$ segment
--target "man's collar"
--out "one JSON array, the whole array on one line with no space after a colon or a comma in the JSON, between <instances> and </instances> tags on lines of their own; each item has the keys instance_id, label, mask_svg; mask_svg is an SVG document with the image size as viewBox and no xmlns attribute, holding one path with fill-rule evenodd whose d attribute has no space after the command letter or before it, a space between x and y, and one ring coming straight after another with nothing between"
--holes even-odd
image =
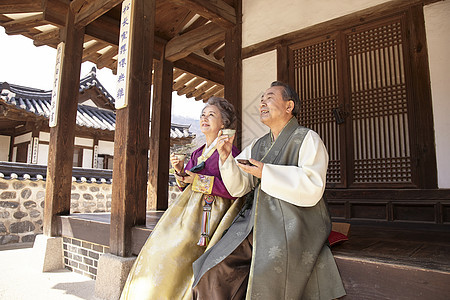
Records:
<instances>
[{"instance_id":1,"label":"man's collar","mask_svg":"<svg viewBox=\"0 0 450 300\"><path fill-rule=\"evenodd\" d=\"M294 118L296 122L296 119L293 115L284 125L280 132L278 134L277 139L283 131L288 125L291 121L292 123ZM273 134L272 129L270 129L270 134L272 144L275 140L276 140Z\"/></svg>"}]
</instances>

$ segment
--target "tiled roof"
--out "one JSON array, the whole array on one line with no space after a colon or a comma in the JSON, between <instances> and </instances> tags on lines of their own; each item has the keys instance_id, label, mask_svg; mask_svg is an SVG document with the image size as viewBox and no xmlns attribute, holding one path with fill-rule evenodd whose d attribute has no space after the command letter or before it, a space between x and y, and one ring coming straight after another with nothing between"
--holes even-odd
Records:
<instances>
[{"instance_id":1,"label":"tiled roof","mask_svg":"<svg viewBox=\"0 0 450 300\"><path fill-rule=\"evenodd\" d=\"M48 91L6 83L2 82L1 87L0 101L10 105L14 105L15 107L35 114L39 116L43 116L49 118L50 114L51 100L51 95L52 91ZM116 122L115 112L111 110L85 105L79 104L76 121L77 125L90 128L113 131L115 130L115 120ZM94 86L114 105L115 100L101 84L95 76L95 72L90 72L88 75L80 80L80 93ZM171 124L171 129L170 136L172 139L187 138L194 138L195 134L189 131L190 125L175 124Z\"/></svg>"},{"instance_id":2,"label":"tiled roof","mask_svg":"<svg viewBox=\"0 0 450 300\"><path fill-rule=\"evenodd\" d=\"M87 89L92 87L96 87L114 107L115 101L113 97L100 82L97 78L96 75L96 69L94 66L91 71L88 75L81 79L80 80L80 90L79 88L80 93Z\"/></svg>"},{"instance_id":3,"label":"tiled roof","mask_svg":"<svg viewBox=\"0 0 450 300\"><path fill-rule=\"evenodd\" d=\"M8 180L16 179L19 180L26 180L37 181L41 180L46 181L47 171L47 166L43 165L9 162L4 162L0 161L0 178ZM102 184L100 183L112 184L112 170L102 169L85 169L77 167L72 167L72 182L79 182L77 183L85 182ZM169 185L174 186L176 185L174 174L169 174Z\"/></svg>"}]
</instances>

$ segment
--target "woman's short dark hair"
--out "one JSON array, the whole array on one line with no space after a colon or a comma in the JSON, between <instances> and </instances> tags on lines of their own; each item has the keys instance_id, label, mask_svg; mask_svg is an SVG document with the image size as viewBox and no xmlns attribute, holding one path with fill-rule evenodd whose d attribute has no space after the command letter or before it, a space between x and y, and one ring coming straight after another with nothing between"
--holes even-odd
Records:
<instances>
[{"instance_id":1,"label":"woman's short dark hair","mask_svg":"<svg viewBox=\"0 0 450 300\"><path fill-rule=\"evenodd\" d=\"M292 113L293 116L298 117L300 110L301 103L299 98L297 92L293 89L287 84L283 82L279 81L275 81L271 83L271 87L278 86L280 86L284 88L282 93L283 99L283 100L287 101L292 100L294 103L294 107L291 113Z\"/></svg>"},{"instance_id":2,"label":"woman's short dark hair","mask_svg":"<svg viewBox=\"0 0 450 300\"><path fill-rule=\"evenodd\" d=\"M205 107L209 105L213 105L217 107L221 113L221 115L224 127L227 128L235 129L236 127L236 115L234 106L224 98L214 96L209 98L207 103Z\"/></svg>"}]
</instances>

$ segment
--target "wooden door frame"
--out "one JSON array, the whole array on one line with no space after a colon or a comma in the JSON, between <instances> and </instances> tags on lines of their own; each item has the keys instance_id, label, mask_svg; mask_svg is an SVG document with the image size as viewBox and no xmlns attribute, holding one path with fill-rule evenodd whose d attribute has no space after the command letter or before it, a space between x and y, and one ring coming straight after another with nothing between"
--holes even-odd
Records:
<instances>
[{"instance_id":1,"label":"wooden door frame","mask_svg":"<svg viewBox=\"0 0 450 300\"><path fill-rule=\"evenodd\" d=\"M403 14L405 18L406 41L404 42L405 68L405 74L407 74L407 89L412 95L408 95L408 119L411 153L411 163L415 164L416 170L413 174L412 180L417 184L417 188L428 189L437 189L437 173L436 152L434 140L434 128L428 56L423 11L423 4L419 2L406 6L393 6L389 4L385 5L386 9L380 9L369 14L366 14L366 18L357 19L361 12L339 18L288 34L290 39L280 39L276 46L277 52L277 79L286 82L293 86L292 68L289 62L289 46L325 35L323 32L332 34L353 27L367 24ZM352 172L349 168L350 161L347 159L345 163L346 168L345 172ZM341 136L341 141L350 133L347 128L346 134Z\"/></svg>"}]
</instances>

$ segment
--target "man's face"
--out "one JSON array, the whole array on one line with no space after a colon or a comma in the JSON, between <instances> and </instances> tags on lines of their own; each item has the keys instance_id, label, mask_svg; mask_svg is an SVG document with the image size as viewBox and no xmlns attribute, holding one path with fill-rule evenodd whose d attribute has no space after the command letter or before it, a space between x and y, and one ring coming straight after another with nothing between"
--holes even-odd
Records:
<instances>
[{"instance_id":1,"label":"man's face","mask_svg":"<svg viewBox=\"0 0 450 300\"><path fill-rule=\"evenodd\" d=\"M274 86L267 89L261 98L260 105L260 118L261 122L270 127L278 123L284 123L291 118L291 114L288 110L289 105L290 101L284 101L282 95L283 87L279 86Z\"/></svg>"}]
</instances>

